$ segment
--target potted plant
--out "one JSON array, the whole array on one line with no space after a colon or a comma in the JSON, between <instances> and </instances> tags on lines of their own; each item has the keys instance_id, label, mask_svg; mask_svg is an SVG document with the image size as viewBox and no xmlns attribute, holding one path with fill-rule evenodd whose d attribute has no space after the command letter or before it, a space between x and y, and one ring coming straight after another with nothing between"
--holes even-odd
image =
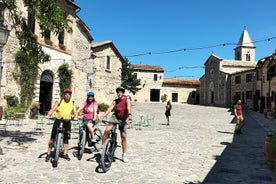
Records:
<instances>
[{"instance_id":1,"label":"potted plant","mask_svg":"<svg viewBox=\"0 0 276 184\"><path fill-rule=\"evenodd\" d=\"M276 155L276 132L272 131L268 133L265 139L265 153L266 159L268 166L274 170L276 169L275 167Z\"/></svg>"},{"instance_id":2,"label":"potted plant","mask_svg":"<svg viewBox=\"0 0 276 184\"><path fill-rule=\"evenodd\" d=\"M40 103L38 102L34 102L31 104L31 108L30 106L31 111L30 118L33 119L37 119L39 112L40 107Z\"/></svg>"}]
</instances>

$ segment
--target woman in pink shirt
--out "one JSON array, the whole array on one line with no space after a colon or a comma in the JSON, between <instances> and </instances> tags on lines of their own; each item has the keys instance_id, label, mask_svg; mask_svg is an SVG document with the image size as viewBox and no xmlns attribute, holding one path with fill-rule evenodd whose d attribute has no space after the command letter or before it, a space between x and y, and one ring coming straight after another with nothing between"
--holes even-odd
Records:
<instances>
[{"instance_id":1,"label":"woman in pink shirt","mask_svg":"<svg viewBox=\"0 0 276 184\"><path fill-rule=\"evenodd\" d=\"M96 142L94 134L94 126L96 122L98 114L97 112L98 110L98 104L94 97L94 93L92 92L88 92L86 101L84 101L82 105L78 110L77 112L78 114L79 115L83 113L83 123L85 123L92 138L92 141L88 140L88 146L92 146L93 144L92 142L95 142Z\"/></svg>"},{"instance_id":2,"label":"woman in pink shirt","mask_svg":"<svg viewBox=\"0 0 276 184\"><path fill-rule=\"evenodd\" d=\"M245 123L244 122L243 114L242 109L241 100L238 100L236 105L234 107L234 112L236 120L236 124L235 129L236 134L242 134L242 129Z\"/></svg>"}]
</instances>

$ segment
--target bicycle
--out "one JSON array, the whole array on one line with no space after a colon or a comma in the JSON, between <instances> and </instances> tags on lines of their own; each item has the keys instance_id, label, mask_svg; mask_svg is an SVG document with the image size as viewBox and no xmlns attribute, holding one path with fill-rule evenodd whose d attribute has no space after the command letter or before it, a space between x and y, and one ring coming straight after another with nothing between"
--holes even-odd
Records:
<instances>
[{"instance_id":1,"label":"bicycle","mask_svg":"<svg viewBox=\"0 0 276 184\"><path fill-rule=\"evenodd\" d=\"M81 160L84 152L86 143L90 140L90 142L92 138L85 123L83 121L79 128L78 146L77 155L78 160ZM97 127L94 127L94 134L96 142L93 145L95 149L95 150L99 151L96 145L97 144L99 143L102 138L102 134L101 130Z\"/></svg>"},{"instance_id":2,"label":"bicycle","mask_svg":"<svg viewBox=\"0 0 276 184\"><path fill-rule=\"evenodd\" d=\"M114 156L117 145L117 133L116 131L119 125L120 124L113 124L111 131L110 130L109 135L104 144L102 150L100 162L103 172L107 172L110 168L112 163L114 160ZM109 124L111 122L105 121L101 121L105 124Z\"/></svg>"},{"instance_id":3,"label":"bicycle","mask_svg":"<svg viewBox=\"0 0 276 184\"><path fill-rule=\"evenodd\" d=\"M63 123L66 121L63 119L59 119L60 123L59 127L57 128L57 132L54 143L53 152L52 150L53 154L53 159L51 160L52 164L53 167L57 167L58 166L58 162L59 158L63 153L63 146L64 136L65 128L63 127Z\"/></svg>"}]
</instances>

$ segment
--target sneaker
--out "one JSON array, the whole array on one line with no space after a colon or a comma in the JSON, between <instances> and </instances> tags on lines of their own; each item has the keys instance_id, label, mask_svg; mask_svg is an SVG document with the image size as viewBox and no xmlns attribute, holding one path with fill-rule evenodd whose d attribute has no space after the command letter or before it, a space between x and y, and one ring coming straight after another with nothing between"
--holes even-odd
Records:
<instances>
[{"instance_id":1,"label":"sneaker","mask_svg":"<svg viewBox=\"0 0 276 184\"><path fill-rule=\"evenodd\" d=\"M45 157L45 162L48 162L50 159L50 154L47 154L46 159Z\"/></svg>"},{"instance_id":2,"label":"sneaker","mask_svg":"<svg viewBox=\"0 0 276 184\"><path fill-rule=\"evenodd\" d=\"M123 152L122 157L122 161L126 163L127 161L128 163L128 160L125 152L124 154Z\"/></svg>"},{"instance_id":3,"label":"sneaker","mask_svg":"<svg viewBox=\"0 0 276 184\"><path fill-rule=\"evenodd\" d=\"M92 143L96 143L96 139L94 137L92 140Z\"/></svg>"},{"instance_id":4,"label":"sneaker","mask_svg":"<svg viewBox=\"0 0 276 184\"><path fill-rule=\"evenodd\" d=\"M67 160L70 160L69 156L67 155L69 154L65 154L64 156L63 154L63 158Z\"/></svg>"}]
</instances>

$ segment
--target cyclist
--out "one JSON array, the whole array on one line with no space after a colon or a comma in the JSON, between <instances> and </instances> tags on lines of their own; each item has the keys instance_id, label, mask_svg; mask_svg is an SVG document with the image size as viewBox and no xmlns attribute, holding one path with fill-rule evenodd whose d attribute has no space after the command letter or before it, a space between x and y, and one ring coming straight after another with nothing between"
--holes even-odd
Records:
<instances>
[{"instance_id":1,"label":"cyclist","mask_svg":"<svg viewBox=\"0 0 276 184\"><path fill-rule=\"evenodd\" d=\"M88 146L90 146L90 147L96 142L94 134L94 126L96 122L98 114L97 112L98 110L98 104L94 97L94 92L91 91L87 93L87 97L86 101L83 102L82 106L78 109L77 114L79 115L83 113L83 123L85 123L92 138L92 143L90 139L88 139Z\"/></svg>"},{"instance_id":2,"label":"cyclist","mask_svg":"<svg viewBox=\"0 0 276 184\"><path fill-rule=\"evenodd\" d=\"M127 124L131 123L131 104L130 97L125 95L124 96L125 90L123 87L118 87L117 89L116 87L117 98L114 99L111 104L107 110L99 119L101 122L114 108L114 112L109 121L113 123L113 124L108 124L106 127L104 134L102 138L102 144L104 144L106 139L108 138L109 133L111 130L113 125L114 124L119 123L119 128L121 137L122 151L122 158L123 162L127 162L126 154L127 150L127 131L126 133L127 128Z\"/></svg>"},{"instance_id":3,"label":"cyclist","mask_svg":"<svg viewBox=\"0 0 276 184\"><path fill-rule=\"evenodd\" d=\"M77 120L77 116L73 101L71 100L71 96L72 92L70 88L66 88L65 90L64 88L64 98L62 99L57 100L47 115L46 117L48 120L55 111L55 118L56 118L52 128L51 135L48 145L48 149L47 154L45 161L48 162L50 158L51 149L52 149L57 132L57 128L59 127L60 121L62 118L63 120L63 126L65 130L64 135L64 144L63 155L62 157L68 160L70 160L70 159L67 153L68 151L68 145L71 134L71 121L72 113L74 113L74 120Z\"/></svg>"}]
</instances>

